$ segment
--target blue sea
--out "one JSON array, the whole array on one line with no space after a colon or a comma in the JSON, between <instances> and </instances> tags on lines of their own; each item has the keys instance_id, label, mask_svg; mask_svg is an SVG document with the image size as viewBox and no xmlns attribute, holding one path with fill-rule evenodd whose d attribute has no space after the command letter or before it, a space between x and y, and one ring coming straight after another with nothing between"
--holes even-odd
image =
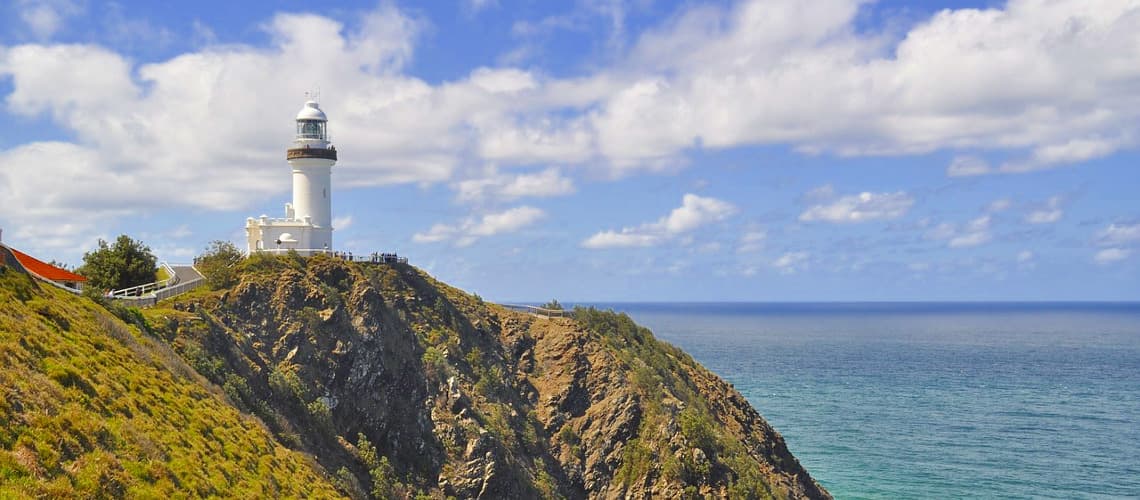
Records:
<instances>
[{"instance_id":1,"label":"blue sea","mask_svg":"<svg viewBox=\"0 0 1140 500\"><path fill-rule=\"evenodd\" d=\"M624 304L600 305L627 313L661 338L689 352L698 361L736 386L785 438L790 449L813 476L838 498L1140 498L1140 304L1064 303L1000 304L962 303L692 304Z\"/></svg>"}]
</instances>

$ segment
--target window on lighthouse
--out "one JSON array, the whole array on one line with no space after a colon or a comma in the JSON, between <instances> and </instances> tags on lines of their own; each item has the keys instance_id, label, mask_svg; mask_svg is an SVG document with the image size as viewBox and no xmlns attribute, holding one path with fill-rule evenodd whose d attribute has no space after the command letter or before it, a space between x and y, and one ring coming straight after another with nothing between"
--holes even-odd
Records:
<instances>
[{"instance_id":1,"label":"window on lighthouse","mask_svg":"<svg viewBox=\"0 0 1140 500\"><path fill-rule=\"evenodd\" d=\"M302 121L298 121L298 130L297 132L298 138L305 139L314 139L325 140L325 124L319 121L311 120L304 120Z\"/></svg>"}]
</instances>

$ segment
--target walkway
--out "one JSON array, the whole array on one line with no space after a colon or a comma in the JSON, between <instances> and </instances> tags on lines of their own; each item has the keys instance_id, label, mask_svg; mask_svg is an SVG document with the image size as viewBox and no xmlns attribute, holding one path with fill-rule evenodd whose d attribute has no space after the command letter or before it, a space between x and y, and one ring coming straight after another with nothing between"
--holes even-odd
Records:
<instances>
[{"instance_id":1,"label":"walkway","mask_svg":"<svg viewBox=\"0 0 1140 500\"><path fill-rule=\"evenodd\" d=\"M146 284L111 292L110 298L132 306L141 307L153 306L159 301L185 293L205 284L205 278L192 264L171 264L164 262L160 265L165 269L170 277L166 280Z\"/></svg>"},{"instance_id":2,"label":"walkway","mask_svg":"<svg viewBox=\"0 0 1140 500\"><path fill-rule=\"evenodd\" d=\"M535 306L516 304L499 304L499 305L508 309L531 314L536 316L549 318L556 317L573 317L573 310L553 309L548 309Z\"/></svg>"}]
</instances>

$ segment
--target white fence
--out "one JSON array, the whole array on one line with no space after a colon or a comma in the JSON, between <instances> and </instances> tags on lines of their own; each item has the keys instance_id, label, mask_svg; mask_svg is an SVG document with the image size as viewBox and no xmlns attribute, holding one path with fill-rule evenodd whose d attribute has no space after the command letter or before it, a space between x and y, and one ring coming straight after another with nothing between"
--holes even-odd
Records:
<instances>
[{"instance_id":1,"label":"white fence","mask_svg":"<svg viewBox=\"0 0 1140 500\"><path fill-rule=\"evenodd\" d=\"M535 306L516 304L499 304L508 309L532 314L545 317L573 317L573 310L553 309L548 309Z\"/></svg>"}]
</instances>

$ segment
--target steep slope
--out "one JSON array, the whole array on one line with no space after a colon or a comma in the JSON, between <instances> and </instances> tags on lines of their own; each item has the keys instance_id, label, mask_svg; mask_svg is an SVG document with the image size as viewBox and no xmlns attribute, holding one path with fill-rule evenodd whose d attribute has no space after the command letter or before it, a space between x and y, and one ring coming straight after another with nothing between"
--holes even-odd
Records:
<instances>
[{"instance_id":1,"label":"steep slope","mask_svg":"<svg viewBox=\"0 0 1140 500\"><path fill-rule=\"evenodd\" d=\"M169 341L199 372L221 387L238 407L261 418L283 444L312 453L326 470L335 471L339 487L355 496L454 496L460 498L623 498L720 497L746 498L829 497L789 453L781 438L738 393L676 348L658 341L623 314L579 309L574 319L546 319L509 311L441 284L411 266L349 263L319 256L310 259L253 257L242 264L240 284L229 290L198 294L146 313L153 332Z\"/></svg>"},{"instance_id":2,"label":"steep slope","mask_svg":"<svg viewBox=\"0 0 1140 500\"><path fill-rule=\"evenodd\" d=\"M33 282L27 275L0 264L0 434L0 498L66 498L204 496L220 495L244 498L294 496L329 498L342 496L310 458L281 446L258 421L234 409L220 392L189 367L165 343L147 336L90 300Z\"/></svg>"}]
</instances>

